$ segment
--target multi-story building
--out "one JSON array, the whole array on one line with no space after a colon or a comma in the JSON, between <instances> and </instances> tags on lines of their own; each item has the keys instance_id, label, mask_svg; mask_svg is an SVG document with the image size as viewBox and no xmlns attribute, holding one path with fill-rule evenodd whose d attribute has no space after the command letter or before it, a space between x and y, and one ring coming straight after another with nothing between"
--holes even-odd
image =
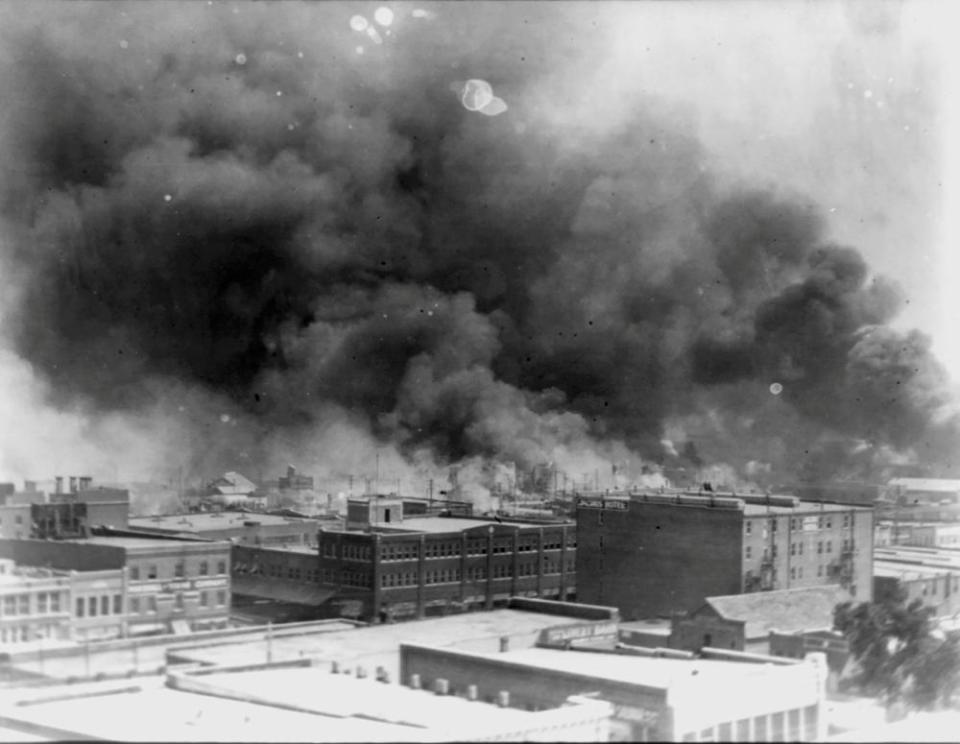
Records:
<instances>
[{"instance_id":1,"label":"multi-story building","mask_svg":"<svg viewBox=\"0 0 960 744\"><path fill-rule=\"evenodd\" d=\"M130 496L127 490L93 485L91 478L70 476L66 488L62 477L56 477L54 491L50 493L37 489L35 482L27 482L23 491L16 491L11 483L0 484L0 539L48 538L63 539L84 537L94 527L126 528L129 515Z\"/></svg>"},{"instance_id":2,"label":"multi-story building","mask_svg":"<svg viewBox=\"0 0 960 744\"><path fill-rule=\"evenodd\" d=\"M6 649L46 641L69 641L71 637L71 620L70 613L71 581L68 573L44 568L17 566L12 559L0 559L0 648Z\"/></svg>"},{"instance_id":3,"label":"multi-story building","mask_svg":"<svg viewBox=\"0 0 960 744\"><path fill-rule=\"evenodd\" d=\"M223 511L134 518L129 521L130 529L142 533L155 533L159 535L196 537L215 540L228 540L237 545L284 547L317 545L317 534L323 521L313 519L279 516L268 514L252 514L241 512Z\"/></svg>"},{"instance_id":4,"label":"multi-story building","mask_svg":"<svg viewBox=\"0 0 960 744\"><path fill-rule=\"evenodd\" d=\"M918 600L934 610L934 618L960 628L960 554L957 550L899 546L901 547L877 548L874 553L874 594L878 601L887 598L891 598L902 592L908 603Z\"/></svg>"},{"instance_id":5,"label":"multi-story building","mask_svg":"<svg viewBox=\"0 0 960 744\"><path fill-rule=\"evenodd\" d=\"M0 543L0 556L11 558L21 564L75 571L72 611L80 634L90 637L105 637L121 627L121 616L125 617L125 625L120 632L134 635L195 630L224 627L228 624L230 605L230 543L222 541L183 540L119 536L95 536L84 540L13 540ZM109 575L110 571L121 571L122 579Z\"/></svg>"},{"instance_id":6,"label":"multi-story building","mask_svg":"<svg viewBox=\"0 0 960 744\"><path fill-rule=\"evenodd\" d=\"M482 653L467 649L405 643L400 646L401 679L406 684L433 689L441 694L469 695L481 700L497 700L503 705L534 711L555 706L570 695L583 694L614 704L610 741L743 741L821 741L826 735L826 660L817 656L802 662L771 657L749 657L734 653L714 653L705 658L684 658L539 648Z\"/></svg>"},{"instance_id":7,"label":"multi-story building","mask_svg":"<svg viewBox=\"0 0 960 744\"><path fill-rule=\"evenodd\" d=\"M579 500L577 511L577 598L586 603L615 605L627 620L695 611L711 596L837 583L857 599L870 600L872 593L873 510L849 505L804 502L789 496L676 493L638 493Z\"/></svg>"},{"instance_id":8,"label":"multi-story building","mask_svg":"<svg viewBox=\"0 0 960 744\"><path fill-rule=\"evenodd\" d=\"M512 595L566 600L575 597L576 532L573 524L565 521L540 522L436 516L405 516L403 499L371 497L349 500L346 527L320 531L318 576L320 584L335 590L335 600L345 615L380 620L420 617L451 611L502 606Z\"/></svg>"}]
</instances>

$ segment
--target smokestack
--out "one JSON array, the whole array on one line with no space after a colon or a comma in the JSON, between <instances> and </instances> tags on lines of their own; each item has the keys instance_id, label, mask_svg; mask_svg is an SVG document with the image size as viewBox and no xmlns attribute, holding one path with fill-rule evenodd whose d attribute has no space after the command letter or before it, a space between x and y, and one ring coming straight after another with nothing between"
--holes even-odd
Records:
<instances>
[{"instance_id":1,"label":"smokestack","mask_svg":"<svg viewBox=\"0 0 960 744\"><path fill-rule=\"evenodd\" d=\"M89 490L92 484L92 477L88 476L83 476L78 478L78 486L80 491L84 491Z\"/></svg>"},{"instance_id":2,"label":"smokestack","mask_svg":"<svg viewBox=\"0 0 960 744\"><path fill-rule=\"evenodd\" d=\"M74 476L69 476L69 493L73 494L77 492L77 478Z\"/></svg>"},{"instance_id":3,"label":"smokestack","mask_svg":"<svg viewBox=\"0 0 960 744\"><path fill-rule=\"evenodd\" d=\"M63 476L55 476L55 494L63 494Z\"/></svg>"}]
</instances>

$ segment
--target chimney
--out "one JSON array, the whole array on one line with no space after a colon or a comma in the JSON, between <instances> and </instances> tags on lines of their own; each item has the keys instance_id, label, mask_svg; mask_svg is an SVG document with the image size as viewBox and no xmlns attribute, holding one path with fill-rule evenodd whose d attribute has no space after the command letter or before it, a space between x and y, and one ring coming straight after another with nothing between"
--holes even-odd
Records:
<instances>
[{"instance_id":1,"label":"chimney","mask_svg":"<svg viewBox=\"0 0 960 744\"><path fill-rule=\"evenodd\" d=\"M333 661L331 665L331 673L336 674L338 674L340 670L339 669L339 665L337 661Z\"/></svg>"},{"instance_id":2,"label":"chimney","mask_svg":"<svg viewBox=\"0 0 960 744\"><path fill-rule=\"evenodd\" d=\"M77 493L77 478L74 476L69 476L69 493Z\"/></svg>"},{"instance_id":3,"label":"chimney","mask_svg":"<svg viewBox=\"0 0 960 744\"><path fill-rule=\"evenodd\" d=\"M437 678L434 683L434 688L435 694L440 695L449 695L449 684L448 680L441 678Z\"/></svg>"},{"instance_id":4,"label":"chimney","mask_svg":"<svg viewBox=\"0 0 960 744\"><path fill-rule=\"evenodd\" d=\"M497 699L497 703L498 707L504 708L509 707L510 703L510 695L509 691L504 691L502 690L498 692Z\"/></svg>"},{"instance_id":5,"label":"chimney","mask_svg":"<svg viewBox=\"0 0 960 744\"><path fill-rule=\"evenodd\" d=\"M356 679L362 679L367 677L366 669L362 666L358 665L356 669Z\"/></svg>"},{"instance_id":6,"label":"chimney","mask_svg":"<svg viewBox=\"0 0 960 744\"><path fill-rule=\"evenodd\" d=\"M502 636L499 640L499 648L501 653L509 651L509 640L510 640L508 636Z\"/></svg>"},{"instance_id":7,"label":"chimney","mask_svg":"<svg viewBox=\"0 0 960 744\"><path fill-rule=\"evenodd\" d=\"M421 678L419 674L411 674L409 677L409 687L413 689L421 689Z\"/></svg>"},{"instance_id":8,"label":"chimney","mask_svg":"<svg viewBox=\"0 0 960 744\"><path fill-rule=\"evenodd\" d=\"M83 476L78 478L79 484L79 490L84 491L90 489L92 484L92 477L88 476Z\"/></svg>"},{"instance_id":9,"label":"chimney","mask_svg":"<svg viewBox=\"0 0 960 744\"><path fill-rule=\"evenodd\" d=\"M467 699L471 701L476 701L478 698L478 689L476 685L470 684L467 688Z\"/></svg>"},{"instance_id":10,"label":"chimney","mask_svg":"<svg viewBox=\"0 0 960 744\"><path fill-rule=\"evenodd\" d=\"M59 494L63 493L63 476L55 476L55 494Z\"/></svg>"}]
</instances>

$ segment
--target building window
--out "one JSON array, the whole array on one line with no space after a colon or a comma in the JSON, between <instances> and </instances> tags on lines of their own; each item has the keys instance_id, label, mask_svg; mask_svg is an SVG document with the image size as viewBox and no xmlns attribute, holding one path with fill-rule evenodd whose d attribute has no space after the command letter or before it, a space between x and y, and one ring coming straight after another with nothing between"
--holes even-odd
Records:
<instances>
[{"instance_id":1,"label":"building window","mask_svg":"<svg viewBox=\"0 0 960 744\"><path fill-rule=\"evenodd\" d=\"M139 597L132 597L129 601L129 612L132 614L140 614L140 601Z\"/></svg>"},{"instance_id":2,"label":"building window","mask_svg":"<svg viewBox=\"0 0 960 744\"><path fill-rule=\"evenodd\" d=\"M157 579L158 576L157 567L154 563L153 565L149 565L147 572L147 579Z\"/></svg>"},{"instance_id":3,"label":"building window","mask_svg":"<svg viewBox=\"0 0 960 744\"><path fill-rule=\"evenodd\" d=\"M200 562L199 567L199 575L204 576L208 575L209 563L205 560Z\"/></svg>"},{"instance_id":4,"label":"building window","mask_svg":"<svg viewBox=\"0 0 960 744\"><path fill-rule=\"evenodd\" d=\"M817 576L822 578L823 574L823 567L822 565L818 565L817 572Z\"/></svg>"},{"instance_id":5,"label":"building window","mask_svg":"<svg viewBox=\"0 0 960 744\"><path fill-rule=\"evenodd\" d=\"M791 579L796 579L796 569L791 567L790 572Z\"/></svg>"},{"instance_id":6,"label":"building window","mask_svg":"<svg viewBox=\"0 0 960 744\"><path fill-rule=\"evenodd\" d=\"M185 565L183 561L179 561L175 564L174 575L176 578L180 578L184 577L185 573Z\"/></svg>"},{"instance_id":7,"label":"building window","mask_svg":"<svg viewBox=\"0 0 960 744\"><path fill-rule=\"evenodd\" d=\"M177 592L175 599L175 608L182 611L184 608L184 598L182 592Z\"/></svg>"},{"instance_id":8,"label":"building window","mask_svg":"<svg viewBox=\"0 0 960 744\"><path fill-rule=\"evenodd\" d=\"M139 566L131 566L129 570L130 572L130 579L133 581L138 581L140 578L140 571Z\"/></svg>"},{"instance_id":9,"label":"building window","mask_svg":"<svg viewBox=\"0 0 960 744\"><path fill-rule=\"evenodd\" d=\"M745 526L746 534L752 534L752 521L748 520L745 522Z\"/></svg>"},{"instance_id":10,"label":"building window","mask_svg":"<svg viewBox=\"0 0 960 744\"><path fill-rule=\"evenodd\" d=\"M777 521L776 519L772 519L771 521L770 519L770 529L773 533L777 531Z\"/></svg>"},{"instance_id":11,"label":"building window","mask_svg":"<svg viewBox=\"0 0 960 744\"><path fill-rule=\"evenodd\" d=\"M156 613L158 608L157 604L157 600L156 596L150 596L148 599L148 612L152 613Z\"/></svg>"},{"instance_id":12,"label":"building window","mask_svg":"<svg viewBox=\"0 0 960 744\"><path fill-rule=\"evenodd\" d=\"M216 596L217 606L224 606L226 603L226 592L222 590L218 591Z\"/></svg>"},{"instance_id":13,"label":"building window","mask_svg":"<svg viewBox=\"0 0 960 744\"><path fill-rule=\"evenodd\" d=\"M50 593L50 607L51 613L60 613L60 593Z\"/></svg>"},{"instance_id":14,"label":"building window","mask_svg":"<svg viewBox=\"0 0 960 744\"><path fill-rule=\"evenodd\" d=\"M42 592L37 594L37 614L46 614L48 610L48 596L46 592Z\"/></svg>"},{"instance_id":15,"label":"building window","mask_svg":"<svg viewBox=\"0 0 960 744\"><path fill-rule=\"evenodd\" d=\"M819 541L817 545L817 550L818 554L822 554L823 552L823 542Z\"/></svg>"},{"instance_id":16,"label":"building window","mask_svg":"<svg viewBox=\"0 0 960 744\"><path fill-rule=\"evenodd\" d=\"M18 525L22 525L23 523L22 515L17 514L15 518L15 523Z\"/></svg>"},{"instance_id":17,"label":"building window","mask_svg":"<svg viewBox=\"0 0 960 744\"><path fill-rule=\"evenodd\" d=\"M12 616L16 614L16 600L15 596L11 595L4 598L4 616Z\"/></svg>"},{"instance_id":18,"label":"building window","mask_svg":"<svg viewBox=\"0 0 960 744\"><path fill-rule=\"evenodd\" d=\"M829 541L826 541L826 552L831 554L832 550L832 541L827 540Z\"/></svg>"},{"instance_id":19,"label":"building window","mask_svg":"<svg viewBox=\"0 0 960 744\"><path fill-rule=\"evenodd\" d=\"M88 604L88 613L90 617L95 617L97 614L97 597L89 597Z\"/></svg>"},{"instance_id":20,"label":"building window","mask_svg":"<svg viewBox=\"0 0 960 744\"><path fill-rule=\"evenodd\" d=\"M796 553L796 543L791 543L790 548L790 555L795 557Z\"/></svg>"},{"instance_id":21,"label":"building window","mask_svg":"<svg viewBox=\"0 0 960 744\"><path fill-rule=\"evenodd\" d=\"M85 603L84 598L76 598L76 611L75 613L78 618L81 618L85 616ZM4 613L7 614L14 614L12 613ZM12 600L12 598L7 598Z\"/></svg>"},{"instance_id":22,"label":"building window","mask_svg":"<svg viewBox=\"0 0 960 744\"><path fill-rule=\"evenodd\" d=\"M30 615L29 603L29 594L23 594L18 597L19 610L19 614L24 615Z\"/></svg>"},{"instance_id":23,"label":"building window","mask_svg":"<svg viewBox=\"0 0 960 744\"><path fill-rule=\"evenodd\" d=\"M752 547L750 546L746 546L745 551L745 557L749 560L752 556Z\"/></svg>"},{"instance_id":24,"label":"building window","mask_svg":"<svg viewBox=\"0 0 960 744\"><path fill-rule=\"evenodd\" d=\"M100 615L110 615L110 598L108 595L104 595L101 598Z\"/></svg>"},{"instance_id":25,"label":"building window","mask_svg":"<svg viewBox=\"0 0 960 744\"><path fill-rule=\"evenodd\" d=\"M113 610L114 614L122 614L122 595L117 594L113 596Z\"/></svg>"},{"instance_id":26,"label":"building window","mask_svg":"<svg viewBox=\"0 0 960 744\"><path fill-rule=\"evenodd\" d=\"M209 596L207 591L201 591L199 594L199 606L205 608L209 606Z\"/></svg>"},{"instance_id":27,"label":"building window","mask_svg":"<svg viewBox=\"0 0 960 744\"><path fill-rule=\"evenodd\" d=\"M227 573L226 564L227 566L226 561L222 560L218 562L218 573L221 574L225 574Z\"/></svg>"}]
</instances>

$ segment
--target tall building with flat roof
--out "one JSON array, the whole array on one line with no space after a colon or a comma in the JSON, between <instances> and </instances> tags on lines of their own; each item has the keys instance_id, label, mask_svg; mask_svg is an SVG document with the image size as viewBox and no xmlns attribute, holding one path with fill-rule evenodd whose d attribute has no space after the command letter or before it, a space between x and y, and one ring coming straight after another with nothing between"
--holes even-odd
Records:
<instances>
[{"instance_id":1,"label":"tall building with flat roof","mask_svg":"<svg viewBox=\"0 0 960 744\"><path fill-rule=\"evenodd\" d=\"M577 578L579 601L617 606L626 620L698 610L707 597L757 591L838 584L860 601L872 598L873 510L849 505L803 502L791 496L677 493L645 493L580 499L577 508Z\"/></svg>"}]
</instances>

